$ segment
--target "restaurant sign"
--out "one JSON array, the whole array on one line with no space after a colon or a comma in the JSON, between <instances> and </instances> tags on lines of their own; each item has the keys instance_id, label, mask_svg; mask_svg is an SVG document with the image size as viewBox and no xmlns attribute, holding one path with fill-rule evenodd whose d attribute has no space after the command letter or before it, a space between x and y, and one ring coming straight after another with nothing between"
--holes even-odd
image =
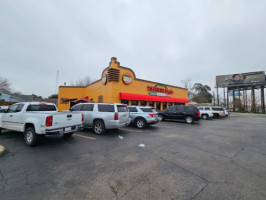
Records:
<instances>
[{"instance_id":1,"label":"restaurant sign","mask_svg":"<svg viewBox=\"0 0 266 200\"><path fill-rule=\"evenodd\" d=\"M163 86L166 88L157 87L158 83L155 87L149 86L147 86L147 90L149 91L149 95L155 96L159 96L170 97L172 96L173 92L172 90L168 90L166 86L162 85Z\"/></svg>"}]
</instances>

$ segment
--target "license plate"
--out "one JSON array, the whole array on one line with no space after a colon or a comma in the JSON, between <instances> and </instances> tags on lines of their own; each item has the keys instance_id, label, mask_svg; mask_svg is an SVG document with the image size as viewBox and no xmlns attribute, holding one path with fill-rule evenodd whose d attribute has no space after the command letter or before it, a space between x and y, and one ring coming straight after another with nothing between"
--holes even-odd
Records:
<instances>
[{"instance_id":1,"label":"license plate","mask_svg":"<svg viewBox=\"0 0 266 200\"><path fill-rule=\"evenodd\" d=\"M68 128L65 128L66 133L67 131L71 131L71 127L66 127Z\"/></svg>"}]
</instances>

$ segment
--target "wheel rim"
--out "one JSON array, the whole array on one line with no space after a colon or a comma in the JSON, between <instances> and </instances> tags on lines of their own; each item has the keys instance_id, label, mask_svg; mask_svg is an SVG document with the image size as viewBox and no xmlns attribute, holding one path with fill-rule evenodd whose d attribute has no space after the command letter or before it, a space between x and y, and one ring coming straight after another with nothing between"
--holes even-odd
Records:
<instances>
[{"instance_id":1,"label":"wheel rim","mask_svg":"<svg viewBox=\"0 0 266 200\"><path fill-rule=\"evenodd\" d=\"M203 115L203 119L207 119L207 116L205 115Z\"/></svg>"},{"instance_id":2,"label":"wheel rim","mask_svg":"<svg viewBox=\"0 0 266 200\"><path fill-rule=\"evenodd\" d=\"M33 134L32 131L28 131L26 137L27 142L30 143L31 143L33 138Z\"/></svg>"},{"instance_id":3,"label":"wheel rim","mask_svg":"<svg viewBox=\"0 0 266 200\"><path fill-rule=\"evenodd\" d=\"M96 133L101 133L102 131L102 125L98 123L96 124L94 129Z\"/></svg>"},{"instance_id":4,"label":"wheel rim","mask_svg":"<svg viewBox=\"0 0 266 200\"><path fill-rule=\"evenodd\" d=\"M142 128L144 124L145 123L141 120L138 120L137 123L137 127Z\"/></svg>"},{"instance_id":5,"label":"wheel rim","mask_svg":"<svg viewBox=\"0 0 266 200\"><path fill-rule=\"evenodd\" d=\"M158 118L161 122L163 118L161 115L160 116L159 114Z\"/></svg>"},{"instance_id":6,"label":"wheel rim","mask_svg":"<svg viewBox=\"0 0 266 200\"><path fill-rule=\"evenodd\" d=\"M192 123L192 118L191 117L187 117L186 120L187 123Z\"/></svg>"}]
</instances>

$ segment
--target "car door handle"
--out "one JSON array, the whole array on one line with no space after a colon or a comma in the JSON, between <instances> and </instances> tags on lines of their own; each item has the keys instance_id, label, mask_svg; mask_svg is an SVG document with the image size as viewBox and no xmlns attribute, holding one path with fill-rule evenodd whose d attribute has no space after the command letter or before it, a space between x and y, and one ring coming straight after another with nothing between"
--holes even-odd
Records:
<instances>
[{"instance_id":1,"label":"car door handle","mask_svg":"<svg viewBox=\"0 0 266 200\"><path fill-rule=\"evenodd\" d=\"M8 115L11 117L13 117L13 115Z\"/></svg>"}]
</instances>

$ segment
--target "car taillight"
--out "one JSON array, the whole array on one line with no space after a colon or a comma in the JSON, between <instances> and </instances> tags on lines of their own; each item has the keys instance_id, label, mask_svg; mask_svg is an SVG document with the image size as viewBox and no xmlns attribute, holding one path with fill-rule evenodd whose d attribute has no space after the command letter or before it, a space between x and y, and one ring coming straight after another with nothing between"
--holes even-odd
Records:
<instances>
[{"instance_id":1,"label":"car taillight","mask_svg":"<svg viewBox=\"0 0 266 200\"><path fill-rule=\"evenodd\" d=\"M200 112L198 112L198 116L200 116Z\"/></svg>"},{"instance_id":2,"label":"car taillight","mask_svg":"<svg viewBox=\"0 0 266 200\"><path fill-rule=\"evenodd\" d=\"M84 114L82 114L82 123L84 120Z\"/></svg>"},{"instance_id":3,"label":"car taillight","mask_svg":"<svg viewBox=\"0 0 266 200\"><path fill-rule=\"evenodd\" d=\"M52 126L53 122L53 116L48 116L46 119L46 126Z\"/></svg>"},{"instance_id":4,"label":"car taillight","mask_svg":"<svg viewBox=\"0 0 266 200\"><path fill-rule=\"evenodd\" d=\"M114 116L114 120L118 120L118 113L116 112Z\"/></svg>"},{"instance_id":5,"label":"car taillight","mask_svg":"<svg viewBox=\"0 0 266 200\"><path fill-rule=\"evenodd\" d=\"M152 117L154 117L154 114L148 114Z\"/></svg>"}]
</instances>

